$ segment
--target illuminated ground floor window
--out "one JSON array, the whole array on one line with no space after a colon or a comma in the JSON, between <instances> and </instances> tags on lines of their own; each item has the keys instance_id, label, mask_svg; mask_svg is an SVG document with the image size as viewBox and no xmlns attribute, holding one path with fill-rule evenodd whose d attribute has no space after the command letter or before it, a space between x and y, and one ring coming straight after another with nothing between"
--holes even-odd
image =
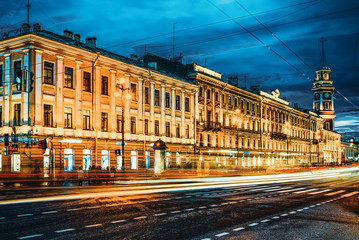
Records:
<instances>
[{"instance_id":1,"label":"illuminated ground floor window","mask_svg":"<svg viewBox=\"0 0 359 240\"><path fill-rule=\"evenodd\" d=\"M150 168L150 151L145 151L145 168L148 169Z\"/></svg>"},{"instance_id":2,"label":"illuminated ground floor window","mask_svg":"<svg viewBox=\"0 0 359 240\"><path fill-rule=\"evenodd\" d=\"M102 155L101 160L101 164L102 170L104 170L108 168L109 168L109 150L103 150L101 151Z\"/></svg>"},{"instance_id":3,"label":"illuminated ground floor window","mask_svg":"<svg viewBox=\"0 0 359 240\"><path fill-rule=\"evenodd\" d=\"M12 154L11 157L11 172L20 172L20 168L21 164L20 154Z\"/></svg>"},{"instance_id":4,"label":"illuminated ground floor window","mask_svg":"<svg viewBox=\"0 0 359 240\"><path fill-rule=\"evenodd\" d=\"M137 163L138 159L137 152L136 150L132 150L131 153L131 169L137 169Z\"/></svg>"},{"instance_id":5,"label":"illuminated ground floor window","mask_svg":"<svg viewBox=\"0 0 359 240\"><path fill-rule=\"evenodd\" d=\"M74 169L74 149L69 148L65 148L67 149L64 149L64 171L66 172L75 170Z\"/></svg>"},{"instance_id":6,"label":"illuminated ground floor window","mask_svg":"<svg viewBox=\"0 0 359 240\"><path fill-rule=\"evenodd\" d=\"M89 169L92 165L92 151L89 149L83 149L83 169L84 171L88 171Z\"/></svg>"}]
</instances>

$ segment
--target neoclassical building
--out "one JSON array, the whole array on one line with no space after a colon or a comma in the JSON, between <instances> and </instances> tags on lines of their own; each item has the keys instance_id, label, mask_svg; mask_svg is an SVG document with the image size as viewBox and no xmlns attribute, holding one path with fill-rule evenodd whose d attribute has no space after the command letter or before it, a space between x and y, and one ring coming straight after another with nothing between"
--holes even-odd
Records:
<instances>
[{"instance_id":1,"label":"neoclassical building","mask_svg":"<svg viewBox=\"0 0 359 240\"><path fill-rule=\"evenodd\" d=\"M165 168L184 167L194 168L201 161L208 162L210 166L234 168L281 167L302 166L325 163L340 163L340 135L332 131L323 129L323 119L315 112L302 110L290 106L288 102L279 97L279 91L265 93L256 88L247 91L230 82L223 81L221 74L197 64L184 65L178 61L169 60L152 55L127 58L97 47L95 38L87 38L83 42L78 34L67 31L62 35L43 30L38 23L31 27L24 23L20 34L4 35L0 41L0 133L3 139L0 163L0 172L31 173L39 168L44 174L70 172L80 168L87 170L91 167L136 170L153 168L153 155L152 144L161 138L167 145Z\"/></svg>"}]
</instances>

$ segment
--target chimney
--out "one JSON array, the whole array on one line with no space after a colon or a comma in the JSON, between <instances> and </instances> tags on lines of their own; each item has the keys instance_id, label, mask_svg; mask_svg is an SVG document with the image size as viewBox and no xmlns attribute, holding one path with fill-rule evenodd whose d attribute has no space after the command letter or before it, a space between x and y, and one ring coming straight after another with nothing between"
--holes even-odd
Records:
<instances>
[{"instance_id":1,"label":"chimney","mask_svg":"<svg viewBox=\"0 0 359 240\"><path fill-rule=\"evenodd\" d=\"M30 32L30 25L27 23L23 23L22 26L21 32L23 33L27 33Z\"/></svg>"},{"instance_id":2,"label":"chimney","mask_svg":"<svg viewBox=\"0 0 359 240\"><path fill-rule=\"evenodd\" d=\"M86 38L85 40L87 48L88 47L93 48L95 49L96 47L96 38L94 37L92 38Z\"/></svg>"},{"instance_id":3,"label":"chimney","mask_svg":"<svg viewBox=\"0 0 359 240\"><path fill-rule=\"evenodd\" d=\"M137 55L133 54L130 55L131 59L132 59L136 61L137 61L138 57Z\"/></svg>"},{"instance_id":4,"label":"chimney","mask_svg":"<svg viewBox=\"0 0 359 240\"><path fill-rule=\"evenodd\" d=\"M73 39L73 32L66 30L65 29L63 33L64 35L64 36L70 39Z\"/></svg>"},{"instance_id":5,"label":"chimney","mask_svg":"<svg viewBox=\"0 0 359 240\"><path fill-rule=\"evenodd\" d=\"M79 34L75 34L74 36L74 40L77 42L80 42L80 35Z\"/></svg>"},{"instance_id":6,"label":"chimney","mask_svg":"<svg viewBox=\"0 0 359 240\"><path fill-rule=\"evenodd\" d=\"M33 31L36 32L40 32L41 31L41 27L39 23L35 23L33 26Z\"/></svg>"}]
</instances>

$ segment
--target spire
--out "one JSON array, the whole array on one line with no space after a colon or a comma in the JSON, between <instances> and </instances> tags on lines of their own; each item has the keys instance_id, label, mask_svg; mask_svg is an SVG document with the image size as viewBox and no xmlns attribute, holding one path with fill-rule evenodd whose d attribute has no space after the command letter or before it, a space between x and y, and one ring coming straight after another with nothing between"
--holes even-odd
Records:
<instances>
[{"instance_id":1,"label":"spire","mask_svg":"<svg viewBox=\"0 0 359 240\"><path fill-rule=\"evenodd\" d=\"M30 24L30 0L28 0L28 2L26 6L27 8L27 24L31 25Z\"/></svg>"},{"instance_id":2,"label":"spire","mask_svg":"<svg viewBox=\"0 0 359 240\"><path fill-rule=\"evenodd\" d=\"M327 38L322 37L320 40L320 41L322 45L322 70L325 66L325 52L324 47L326 39Z\"/></svg>"}]
</instances>

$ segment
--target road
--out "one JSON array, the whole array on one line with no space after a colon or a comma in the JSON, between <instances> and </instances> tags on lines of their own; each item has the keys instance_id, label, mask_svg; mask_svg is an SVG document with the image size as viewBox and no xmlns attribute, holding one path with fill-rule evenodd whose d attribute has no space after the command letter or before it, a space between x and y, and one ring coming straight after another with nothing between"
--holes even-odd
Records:
<instances>
[{"instance_id":1,"label":"road","mask_svg":"<svg viewBox=\"0 0 359 240\"><path fill-rule=\"evenodd\" d=\"M287 174L241 177L208 178L127 182L110 185L89 187L0 188L0 239L175 239L335 239L359 239L359 167Z\"/></svg>"}]
</instances>

